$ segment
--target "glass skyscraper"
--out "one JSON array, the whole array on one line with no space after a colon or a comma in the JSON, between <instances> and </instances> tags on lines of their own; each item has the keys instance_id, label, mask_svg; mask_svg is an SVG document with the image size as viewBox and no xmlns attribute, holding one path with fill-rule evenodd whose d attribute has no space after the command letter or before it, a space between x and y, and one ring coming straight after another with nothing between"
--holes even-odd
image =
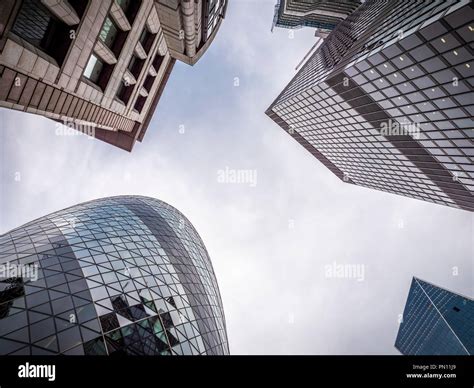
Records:
<instances>
[{"instance_id":1,"label":"glass skyscraper","mask_svg":"<svg viewBox=\"0 0 474 388\"><path fill-rule=\"evenodd\" d=\"M472 121L474 110L472 44L474 36L473 9L470 1L378 1L368 0L344 20L340 22L266 111L266 114L344 182L472 211L474 207L474 151Z\"/></svg>"},{"instance_id":2,"label":"glass skyscraper","mask_svg":"<svg viewBox=\"0 0 474 388\"><path fill-rule=\"evenodd\" d=\"M278 0L275 8L274 25L278 27L291 28L311 27L320 29L328 32L334 29L339 22L343 20L362 3L358 0L332 1L324 0Z\"/></svg>"},{"instance_id":3,"label":"glass skyscraper","mask_svg":"<svg viewBox=\"0 0 474 388\"><path fill-rule=\"evenodd\" d=\"M121 196L100 199L77 205L35 220L0 236L0 354L31 355L101 355L114 354L145 355L224 355L229 353L223 308L216 279L209 256L201 239L191 223L175 208L156 199L138 196Z\"/></svg>"},{"instance_id":4,"label":"glass skyscraper","mask_svg":"<svg viewBox=\"0 0 474 388\"><path fill-rule=\"evenodd\" d=\"M410 289L403 317L395 343L395 347L404 355L474 355L474 301L470 299L441 288L414 277Z\"/></svg>"}]
</instances>

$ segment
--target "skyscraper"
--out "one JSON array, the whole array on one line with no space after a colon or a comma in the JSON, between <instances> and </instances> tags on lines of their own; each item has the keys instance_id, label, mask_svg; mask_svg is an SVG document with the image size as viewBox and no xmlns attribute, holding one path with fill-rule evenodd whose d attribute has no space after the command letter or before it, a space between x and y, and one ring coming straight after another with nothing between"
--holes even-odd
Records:
<instances>
[{"instance_id":1,"label":"skyscraper","mask_svg":"<svg viewBox=\"0 0 474 388\"><path fill-rule=\"evenodd\" d=\"M176 209L156 199L138 196L120 196L91 201L59 211L31 222L0 236L0 354L33 355L68 354L77 355L102 355L111 354L148 355L193 354L221 355L229 353L223 308L216 279L209 256L201 239L189 221Z\"/></svg>"},{"instance_id":2,"label":"skyscraper","mask_svg":"<svg viewBox=\"0 0 474 388\"><path fill-rule=\"evenodd\" d=\"M376 1L368 0L345 20L341 22L304 65L265 113L335 174L345 182L472 211L474 210L474 150L471 118L474 112L472 85L472 45L474 30L472 6L468 0L421 2L391 1Z\"/></svg>"},{"instance_id":3,"label":"skyscraper","mask_svg":"<svg viewBox=\"0 0 474 388\"><path fill-rule=\"evenodd\" d=\"M395 347L404 355L474 355L474 300L441 288L414 277L412 281L403 316L395 343Z\"/></svg>"},{"instance_id":4,"label":"skyscraper","mask_svg":"<svg viewBox=\"0 0 474 388\"><path fill-rule=\"evenodd\" d=\"M278 0L275 7L274 26L294 29L292 28L311 27L316 28L326 36L329 33L343 20L355 10L362 3L358 0L335 1L319 0Z\"/></svg>"},{"instance_id":5,"label":"skyscraper","mask_svg":"<svg viewBox=\"0 0 474 388\"><path fill-rule=\"evenodd\" d=\"M192 65L198 61L214 39L224 17L227 4L227 0L59 0L24 0L20 1L6 0L0 3L0 106L42 115L126 150L130 151L136 141L142 140L176 60Z\"/></svg>"}]
</instances>

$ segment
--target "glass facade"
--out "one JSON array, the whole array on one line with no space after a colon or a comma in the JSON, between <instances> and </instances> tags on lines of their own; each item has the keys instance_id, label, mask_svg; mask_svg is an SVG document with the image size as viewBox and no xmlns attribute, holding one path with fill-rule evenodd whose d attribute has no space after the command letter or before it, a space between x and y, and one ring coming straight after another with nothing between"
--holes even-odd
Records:
<instances>
[{"instance_id":1,"label":"glass facade","mask_svg":"<svg viewBox=\"0 0 474 388\"><path fill-rule=\"evenodd\" d=\"M216 279L209 256L201 239L189 221L173 207L156 199L136 196L122 196L100 199L74 206L38 219L0 236L0 354L31 355L98 355L117 354L140 355L222 355L229 353L223 309ZM36 270L36 276L29 276Z\"/></svg>"},{"instance_id":2,"label":"glass facade","mask_svg":"<svg viewBox=\"0 0 474 388\"><path fill-rule=\"evenodd\" d=\"M326 30L333 30L339 22L343 20L359 6L361 2L357 0L335 1L325 1L314 0L310 1L304 0L278 0L275 8L274 25L278 27L289 28L291 29L305 27L311 27Z\"/></svg>"},{"instance_id":3,"label":"glass facade","mask_svg":"<svg viewBox=\"0 0 474 388\"><path fill-rule=\"evenodd\" d=\"M474 113L473 76L471 47L474 35L473 12L468 1L434 1L429 3L397 1L385 2L367 1L337 27L307 62L269 108L266 113L310 152L345 182L472 211L474 210L474 149L471 117Z\"/></svg>"},{"instance_id":4,"label":"glass facade","mask_svg":"<svg viewBox=\"0 0 474 388\"><path fill-rule=\"evenodd\" d=\"M206 0L205 11L206 16L205 18L205 22L206 40L213 34L215 29L218 25L219 20L224 16L227 4L227 0Z\"/></svg>"},{"instance_id":5,"label":"glass facade","mask_svg":"<svg viewBox=\"0 0 474 388\"><path fill-rule=\"evenodd\" d=\"M470 299L438 287L417 278L413 278L398 334L394 345L403 355L474 355L474 301Z\"/></svg>"}]
</instances>

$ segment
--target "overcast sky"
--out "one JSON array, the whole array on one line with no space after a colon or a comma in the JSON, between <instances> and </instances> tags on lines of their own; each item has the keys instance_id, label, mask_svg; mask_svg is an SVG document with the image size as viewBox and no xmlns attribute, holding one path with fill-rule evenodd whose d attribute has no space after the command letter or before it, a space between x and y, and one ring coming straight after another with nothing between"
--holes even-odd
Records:
<instances>
[{"instance_id":1,"label":"overcast sky","mask_svg":"<svg viewBox=\"0 0 474 388\"><path fill-rule=\"evenodd\" d=\"M137 194L151 196L168 202L187 216L203 238L213 262L224 304L231 354L399 354L393 346L398 328L398 317L403 311L412 275L468 296L473 296L473 218L472 213L343 183L263 113L295 73L294 69L315 42L312 29L297 30L292 39L289 30L277 29L270 33L275 0L232 0L229 5L226 18L213 44L194 68L177 62L144 140L129 153L83 135L59 136L55 134L56 123L41 117L0 108L1 166L1 198L0 229L2 233L33 219L75 204L100 197L123 194ZM328 277L327 269L339 265L359 265L359 279ZM244 183L222 182L222 172L245 169L254 180Z\"/></svg>"}]
</instances>

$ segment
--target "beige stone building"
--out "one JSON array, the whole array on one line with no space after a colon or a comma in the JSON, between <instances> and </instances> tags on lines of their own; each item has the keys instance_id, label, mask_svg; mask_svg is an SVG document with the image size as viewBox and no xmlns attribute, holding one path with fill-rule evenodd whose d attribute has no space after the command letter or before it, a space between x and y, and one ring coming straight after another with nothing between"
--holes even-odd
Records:
<instances>
[{"instance_id":1,"label":"beige stone building","mask_svg":"<svg viewBox=\"0 0 474 388\"><path fill-rule=\"evenodd\" d=\"M136 140L141 142L176 59L191 65L197 62L212 42L225 15L228 0L1 0L0 5L0 106L42 115L126 150L131 151Z\"/></svg>"}]
</instances>

